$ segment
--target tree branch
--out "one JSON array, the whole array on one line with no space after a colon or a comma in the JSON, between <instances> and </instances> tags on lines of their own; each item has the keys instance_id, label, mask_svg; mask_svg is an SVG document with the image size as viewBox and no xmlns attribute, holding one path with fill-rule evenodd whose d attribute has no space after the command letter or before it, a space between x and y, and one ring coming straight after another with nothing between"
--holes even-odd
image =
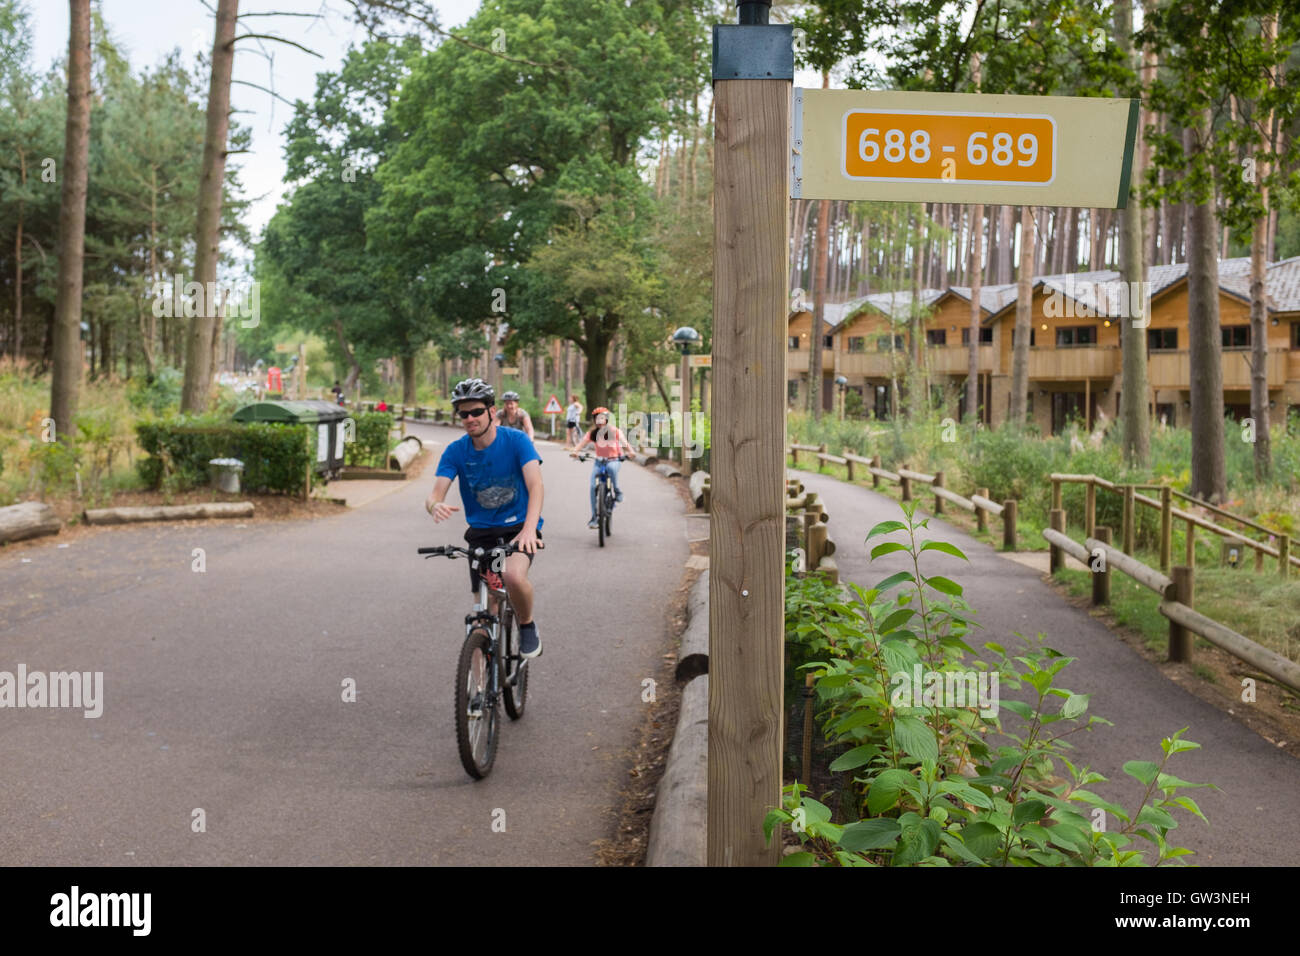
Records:
<instances>
[{"instance_id":1,"label":"tree branch","mask_svg":"<svg viewBox=\"0 0 1300 956\"><path fill-rule=\"evenodd\" d=\"M270 40L283 43L297 48L305 52L318 58L324 59L323 55L304 46L294 41L273 35L254 33L247 33L236 36L232 41L232 44L240 40L252 38Z\"/></svg>"}]
</instances>

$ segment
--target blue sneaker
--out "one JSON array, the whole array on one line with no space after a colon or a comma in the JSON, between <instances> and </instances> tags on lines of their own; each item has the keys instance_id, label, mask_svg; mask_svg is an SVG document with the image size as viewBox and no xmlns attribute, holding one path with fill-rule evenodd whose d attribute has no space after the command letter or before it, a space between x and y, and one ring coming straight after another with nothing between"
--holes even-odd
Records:
<instances>
[{"instance_id":1,"label":"blue sneaker","mask_svg":"<svg viewBox=\"0 0 1300 956\"><path fill-rule=\"evenodd\" d=\"M598 520L594 517L589 520L587 527L590 529L598 529Z\"/></svg>"},{"instance_id":2,"label":"blue sneaker","mask_svg":"<svg viewBox=\"0 0 1300 956\"><path fill-rule=\"evenodd\" d=\"M542 650L535 622L520 626L519 637L520 654L525 660L541 656Z\"/></svg>"},{"instance_id":3,"label":"blue sneaker","mask_svg":"<svg viewBox=\"0 0 1300 956\"><path fill-rule=\"evenodd\" d=\"M615 503L622 503L624 499L623 493L620 490L615 497Z\"/></svg>"}]
</instances>

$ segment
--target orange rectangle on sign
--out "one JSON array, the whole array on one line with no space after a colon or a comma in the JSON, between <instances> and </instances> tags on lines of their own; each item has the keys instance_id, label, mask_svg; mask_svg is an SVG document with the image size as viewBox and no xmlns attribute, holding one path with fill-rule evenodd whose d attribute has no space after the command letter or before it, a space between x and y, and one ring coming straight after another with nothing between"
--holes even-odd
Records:
<instances>
[{"instance_id":1,"label":"orange rectangle on sign","mask_svg":"<svg viewBox=\"0 0 1300 956\"><path fill-rule=\"evenodd\" d=\"M1044 115L877 110L849 110L843 118L842 173L850 179L903 182L944 182L968 184L1050 185L1056 174L1056 126L1054 118Z\"/></svg>"}]
</instances>

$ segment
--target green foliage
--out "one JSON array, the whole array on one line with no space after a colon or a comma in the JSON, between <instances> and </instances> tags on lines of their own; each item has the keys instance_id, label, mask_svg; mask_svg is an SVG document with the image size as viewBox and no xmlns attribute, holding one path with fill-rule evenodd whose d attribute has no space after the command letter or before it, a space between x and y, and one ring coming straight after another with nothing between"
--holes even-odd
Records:
<instances>
[{"instance_id":1,"label":"green foliage","mask_svg":"<svg viewBox=\"0 0 1300 956\"><path fill-rule=\"evenodd\" d=\"M842 750L829 769L853 773L854 804L848 823L833 823L831 811L798 783L786 788L783 805L770 811L763 824L769 840L777 824L791 825L803 847L781 865L1127 866L1170 862L1191 852L1168 842L1179 810L1204 819L1199 807L1182 792L1198 786L1164 772L1171 755L1200 746L1182 739L1186 727L1163 741L1161 762L1129 761L1123 770L1146 787L1138 807L1128 809L1088 789L1106 778L1069 760L1067 734L1110 722L1087 714L1088 696L1061 687L1060 676L1073 659L1030 641L1018 654L985 641L986 661L966 642L976 625L960 585L945 576L922 574L921 558L931 550L965 558L951 543L919 539L929 520L916 520L914 502L903 505L904 521L884 521L869 532L867 541L904 534L907 540L887 540L873 545L872 559L896 552L910 558L911 569L891 574L869 590L855 584L833 597L823 585L788 580L787 610L807 615L787 629L792 661L815 674L821 721L829 742ZM1002 688L1016 692L1014 699L1002 699ZM1103 813L1110 826L1093 826Z\"/></svg>"},{"instance_id":2,"label":"green foliage","mask_svg":"<svg viewBox=\"0 0 1300 956\"><path fill-rule=\"evenodd\" d=\"M165 421L144 421L136 426L139 444L148 455L136 462L141 477L149 487L183 490L209 484L211 472L209 462L215 458L235 458L245 463L240 485L248 491L293 494L301 493L307 470L314 460L313 426L259 423L243 424L229 422L215 415L195 417L178 417Z\"/></svg>"},{"instance_id":3,"label":"green foliage","mask_svg":"<svg viewBox=\"0 0 1300 956\"><path fill-rule=\"evenodd\" d=\"M389 446L389 436L394 424L394 415L388 412L370 412L353 415L356 426L355 439L345 445L345 462L350 465L381 467L386 463Z\"/></svg>"},{"instance_id":4,"label":"green foliage","mask_svg":"<svg viewBox=\"0 0 1300 956\"><path fill-rule=\"evenodd\" d=\"M159 368L156 374L134 378L129 385L127 396L132 408L138 412L148 411L155 416L163 416L175 412L179 407L183 382L183 373L176 369L166 366Z\"/></svg>"}]
</instances>

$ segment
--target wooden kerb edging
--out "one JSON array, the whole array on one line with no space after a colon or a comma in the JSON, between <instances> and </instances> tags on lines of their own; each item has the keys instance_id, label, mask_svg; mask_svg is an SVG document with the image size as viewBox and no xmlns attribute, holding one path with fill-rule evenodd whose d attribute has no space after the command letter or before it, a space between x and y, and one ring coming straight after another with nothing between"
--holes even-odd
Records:
<instances>
[{"instance_id":1,"label":"wooden kerb edging","mask_svg":"<svg viewBox=\"0 0 1300 956\"><path fill-rule=\"evenodd\" d=\"M1242 635L1182 604L1174 601L1162 601L1158 609L1161 614L1190 631L1194 632L1221 649L1254 666L1267 675L1294 690L1300 691L1300 666L1275 652L1261 646Z\"/></svg>"}]
</instances>

